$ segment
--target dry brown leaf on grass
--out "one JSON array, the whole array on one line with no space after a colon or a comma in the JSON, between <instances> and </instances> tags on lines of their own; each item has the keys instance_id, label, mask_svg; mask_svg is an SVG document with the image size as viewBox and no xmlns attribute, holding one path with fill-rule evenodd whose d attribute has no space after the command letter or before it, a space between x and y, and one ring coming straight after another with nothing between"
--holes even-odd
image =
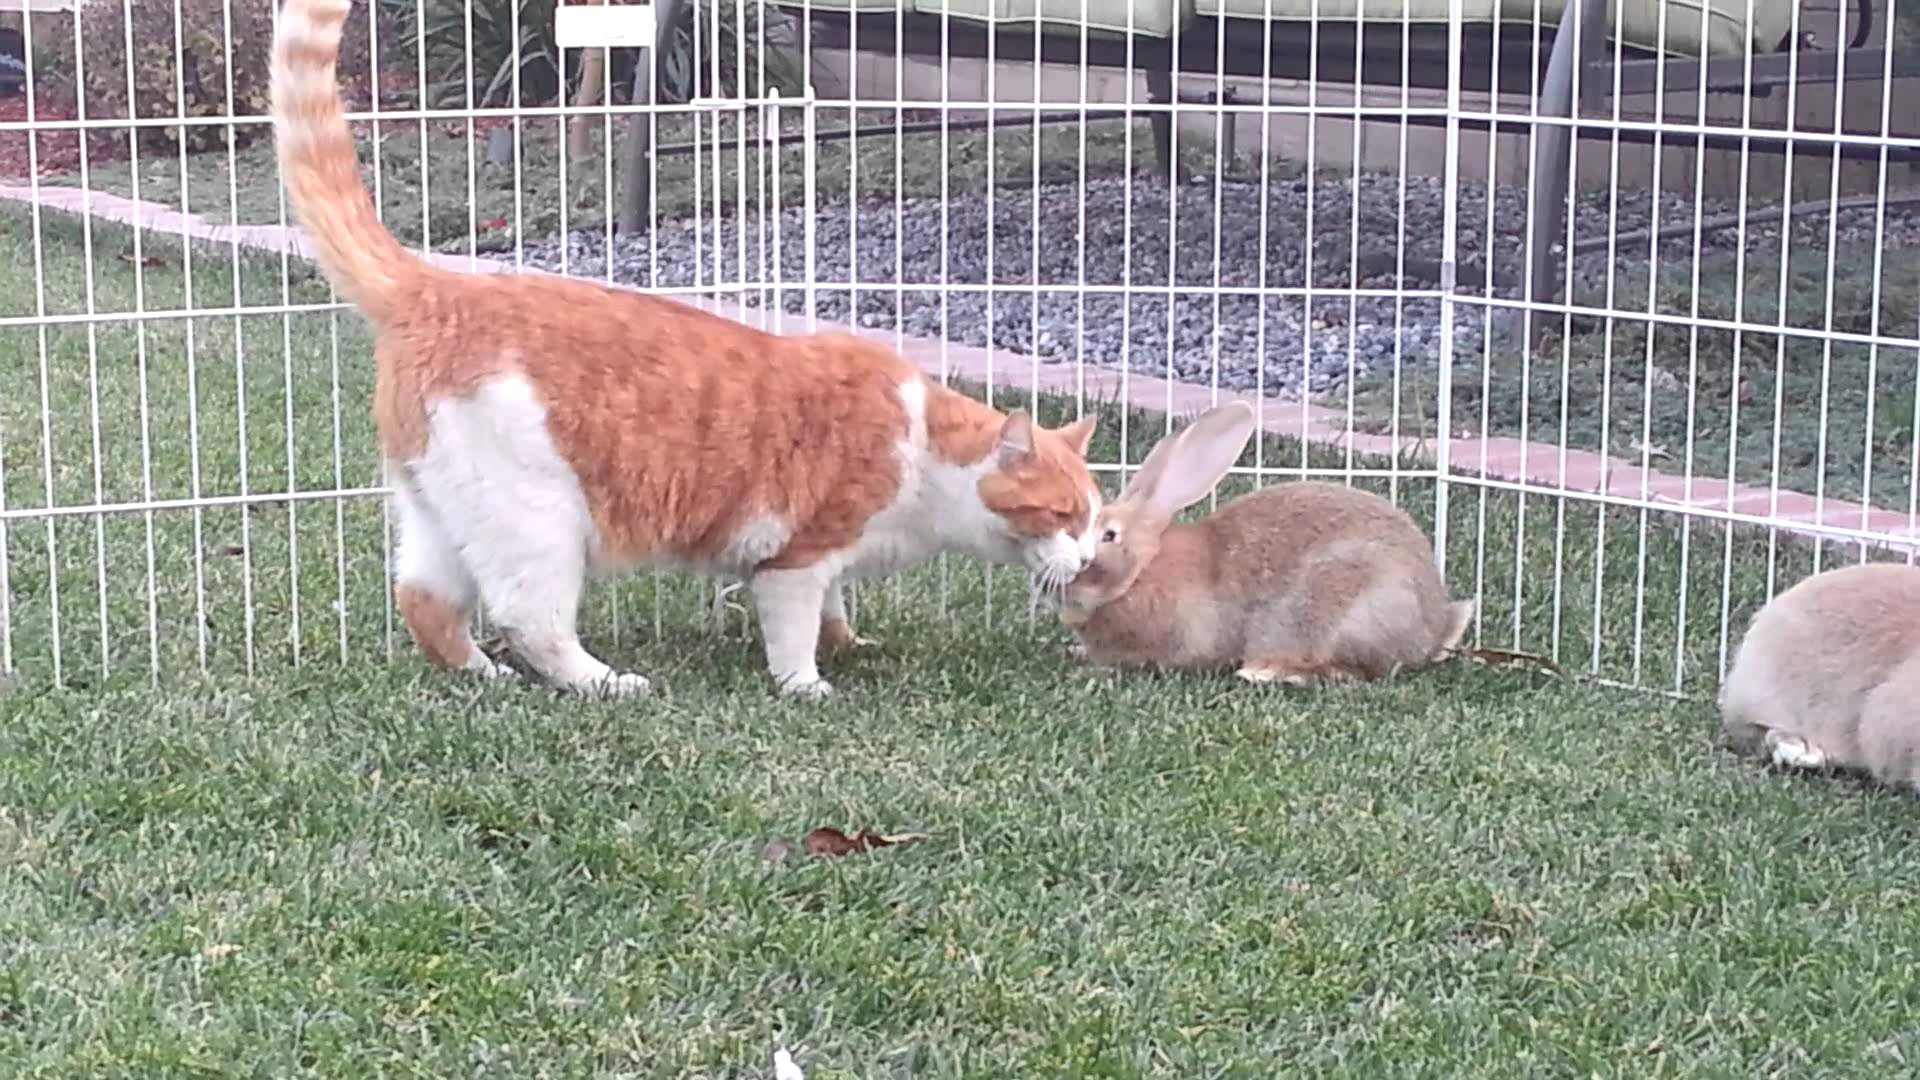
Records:
<instances>
[{"instance_id":1,"label":"dry brown leaf on grass","mask_svg":"<svg viewBox=\"0 0 1920 1080\"><path fill-rule=\"evenodd\" d=\"M824 857L836 857L865 852L884 847L915 843L927 839L926 834L908 833L885 835L862 831L850 836L832 827L822 827L804 837L803 844L809 854Z\"/></svg>"},{"instance_id":2,"label":"dry brown leaf on grass","mask_svg":"<svg viewBox=\"0 0 1920 1080\"><path fill-rule=\"evenodd\" d=\"M879 848L916 843L929 839L925 833L880 834L863 830L850 835L833 827L820 827L807 834L801 841L801 847L810 857L837 858L853 854L866 853ZM792 850L784 840L775 840L763 850L763 857L774 863L784 862Z\"/></svg>"}]
</instances>

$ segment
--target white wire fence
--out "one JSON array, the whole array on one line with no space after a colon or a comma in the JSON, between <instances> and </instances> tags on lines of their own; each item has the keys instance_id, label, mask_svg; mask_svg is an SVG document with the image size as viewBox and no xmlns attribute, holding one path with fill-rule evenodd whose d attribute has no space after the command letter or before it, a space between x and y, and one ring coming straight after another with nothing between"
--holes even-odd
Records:
<instances>
[{"instance_id":1,"label":"white wire fence","mask_svg":"<svg viewBox=\"0 0 1920 1080\"><path fill-rule=\"evenodd\" d=\"M852 325L1001 406L1107 416L1094 465L1116 475L1184 413L1229 395L1255 401L1267 431L1227 487L1315 475L1371 486L1428 524L1455 592L1481 597L1477 641L1539 653L1600 680L1684 694L1711 686L1748 614L1789 582L1836 561L1912 557L1920 513L1920 122L1897 106L1920 87L1920 42L1893 0L1883 7L1625 5L1604 16L1581 2L1502 23L1466 0L1354 23L1352 7L1256 5L1118 9L989 22L964 6L660 5L661 49L562 48L549 4L521 0L389 0L358 10L341 73L377 204L403 241L470 269L570 274L677 295L785 332ZM301 257L275 172L263 88L273 3L35 2L12 21L27 78L0 105L0 244L16 267L0 290L0 672L44 686L385 659L409 648L386 593L390 535L371 438L369 336ZM904 617L980 617L1014 635L1047 628L1008 575L950 563L879 591ZM582 621L614 646L678 633L712 586L655 576L596 592Z\"/></svg>"}]
</instances>

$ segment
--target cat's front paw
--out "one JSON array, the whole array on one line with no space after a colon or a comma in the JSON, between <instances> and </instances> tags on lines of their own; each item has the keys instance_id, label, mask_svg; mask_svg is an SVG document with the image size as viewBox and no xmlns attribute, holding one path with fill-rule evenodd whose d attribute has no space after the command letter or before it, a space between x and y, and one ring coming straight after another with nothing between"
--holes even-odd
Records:
<instances>
[{"instance_id":1,"label":"cat's front paw","mask_svg":"<svg viewBox=\"0 0 1920 1080\"><path fill-rule=\"evenodd\" d=\"M610 673L606 677L581 687L582 694L595 700L609 701L644 696L651 693L651 683L647 678L636 673Z\"/></svg>"},{"instance_id":2,"label":"cat's front paw","mask_svg":"<svg viewBox=\"0 0 1920 1080\"><path fill-rule=\"evenodd\" d=\"M833 695L834 689L829 682L816 676L812 678L788 678L780 681L779 688L782 695L804 701L815 702L826 700Z\"/></svg>"}]
</instances>

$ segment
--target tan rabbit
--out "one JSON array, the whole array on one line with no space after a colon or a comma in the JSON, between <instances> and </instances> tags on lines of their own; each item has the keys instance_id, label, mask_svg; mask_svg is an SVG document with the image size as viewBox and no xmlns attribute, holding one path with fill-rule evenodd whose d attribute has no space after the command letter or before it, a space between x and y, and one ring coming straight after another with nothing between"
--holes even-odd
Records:
<instances>
[{"instance_id":1,"label":"tan rabbit","mask_svg":"<svg viewBox=\"0 0 1920 1080\"><path fill-rule=\"evenodd\" d=\"M1211 409L1156 445L1127 489L1097 518L1095 559L1063 589L1062 618L1078 640L1077 651L1095 664L1190 668L1236 668L1249 681L1299 685L1379 679L1435 660L1457 647L1474 614L1473 601L1453 602L1434 562L1430 541L1408 514L1379 496L1338 484L1299 481L1275 485L1241 496L1198 522L1174 524L1176 514L1207 496L1238 458L1255 429L1254 409L1242 401Z\"/></svg>"},{"instance_id":2,"label":"tan rabbit","mask_svg":"<svg viewBox=\"0 0 1920 1080\"><path fill-rule=\"evenodd\" d=\"M1766 753L1778 765L1807 769L1834 768L1864 771L1883 783L1920 789L1920 567L1897 564L1861 564L1814 574L1774 597L1751 620L1718 698L1723 730L1730 744L1748 754Z\"/></svg>"}]
</instances>

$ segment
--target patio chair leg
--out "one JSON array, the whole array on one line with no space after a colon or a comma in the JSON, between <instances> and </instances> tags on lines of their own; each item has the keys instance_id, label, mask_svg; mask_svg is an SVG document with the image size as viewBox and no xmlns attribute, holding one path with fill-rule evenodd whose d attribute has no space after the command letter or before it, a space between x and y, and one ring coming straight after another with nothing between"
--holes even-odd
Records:
<instances>
[{"instance_id":1,"label":"patio chair leg","mask_svg":"<svg viewBox=\"0 0 1920 1080\"><path fill-rule=\"evenodd\" d=\"M1563 264L1555 255L1553 245L1563 239L1570 181L1569 147L1574 141L1572 127L1558 124L1537 129L1534 138L1534 176L1529 235L1525 256L1531 303L1551 303L1558 299L1563 283ZM1581 102L1594 91L1590 79L1575 87L1576 72L1582 71L1604 37L1604 19L1607 5L1593 0L1570 0L1554 38L1539 100L1541 115L1569 119L1579 116ZM1529 308L1526 315L1525 348L1536 348L1546 328L1559 322L1559 316Z\"/></svg>"},{"instance_id":2,"label":"patio chair leg","mask_svg":"<svg viewBox=\"0 0 1920 1080\"><path fill-rule=\"evenodd\" d=\"M1151 123L1157 175L1167 180L1170 186L1176 186L1184 182L1186 178L1180 164L1175 141L1173 117L1172 112L1156 112L1152 114ZM1173 58L1169 52L1164 61L1156 54L1149 62L1146 78L1150 102L1160 105L1171 104L1175 99L1173 73Z\"/></svg>"}]
</instances>

